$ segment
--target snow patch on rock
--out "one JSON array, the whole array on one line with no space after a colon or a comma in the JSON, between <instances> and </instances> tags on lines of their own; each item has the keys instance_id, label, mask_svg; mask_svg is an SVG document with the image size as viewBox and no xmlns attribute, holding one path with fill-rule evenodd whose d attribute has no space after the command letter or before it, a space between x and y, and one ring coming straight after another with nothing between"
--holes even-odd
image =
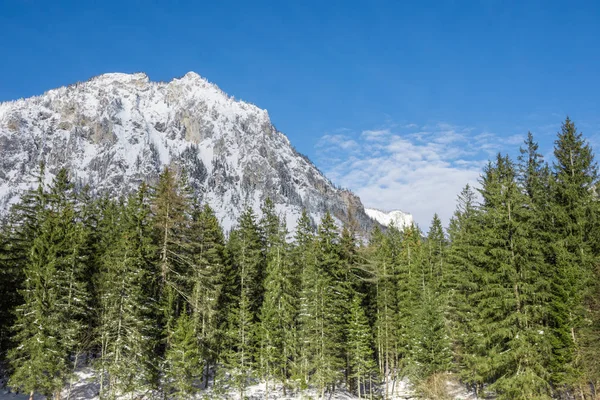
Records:
<instances>
[{"instance_id":1,"label":"snow patch on rock","mask_svg":"<svg viewBox=\"0 0 600 400\"><path fill-rule=\"evenodd\" d=\"M41 161L45 162L49 181L63 166L69 170L77 186L89 185L93 193L107 193L115 197L131 192L143 181L154 183L165 165L185 170L200 201L210 204L226 230L230 229L247 205L259 214L262 202L269 196L287 220L289 230L294 231L297 217L306 208L315 225L326 211L331 212L340 225L354 217L365 232L374 224L366 215L360 199L350 192L336 187L304 156L295 150L286 136L275 129L266 110L229 96L216 86L192 71L182 77L168 82L151 82L145 73L130 74L112 73L97 76L87 81L51 90L40 96L0 103L0 214L16 202L21 194L36 182L30 175Z\"/></svg>"},{"instance_id":2,"label":"snow patch on rock","mask_svg":"<svg viewBox=\"0 0 600 400\"><path fill-rule=\"evenodd\" d=\"M370 208L365 208L365 211L368 216L374 220L387 227L392 224L400 229L410 226L414 223L413 216L410 214L399 210L395 210L387 212L378 209Z\"/></svg>"}]
</instances>

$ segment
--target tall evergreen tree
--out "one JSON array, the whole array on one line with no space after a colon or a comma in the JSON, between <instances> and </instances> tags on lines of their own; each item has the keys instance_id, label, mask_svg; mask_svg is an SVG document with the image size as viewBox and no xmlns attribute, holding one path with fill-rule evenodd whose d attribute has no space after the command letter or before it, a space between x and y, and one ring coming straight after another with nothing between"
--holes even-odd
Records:
<instances>
[{"instance_id":1,"label":"tall evergreen tree","mask_svg":"<svg viewBox=\"0 0 600 400\"><path fill-rule=\"evenodd\" d=\"M415 314L415 330L411 348L411 368L413 376L420 380L424 380L437 373L448 372L451 368L452 353L448 328L446 322L448 302L444 278L447 278L446 263L447 243L440 218L435 214L431 223L425 246L426 253L423 290L419 294Z\"/></svg>"},{"instance_id":2,"label":"tall evergreen tree","mask_svg":"<svg viewBox=\"0 0 600 400\"><path fill-rule=\"evenodd\" d=\"M126 207L120 210L116 207L106 207L103 217L102 225L109 221L117 227L110 233L116 236L101 258L99 295L100 301L100 322L98 327L101 353L98 365L101 372L101 394L110 398L152 386L155 380L157 365L154 350L158 337L156 326L157 311L156 290L158 284L159 272L155 265L155 249L151 241L151 227L147 188L143 184L138 192L129 196Z\"/></svg>"},{"instance_id":3,"label":"tall evergreen tree","mask_svg":"<svg viewBox=\"0 0 600 400\"><path fill-rule=\"evenodd\" d=\"M444 283L444 279L447 271L445 271L446 267L445 265L446 261L448 244L441 221L438 215L435 213L427 236L426 251L428 272L427 270L428 277L426 279L430 287L435 290L440 290Z\"/></svg>"},{"instance_id":4,"label":"tall evergreen tree","mask_svg":"<svg viewBox=\"0 0 600 400\"><path fill-rule=\"evenodd\" d=\"M238 228L231 233L228 244L228 249L232 257L231 261L236 275L235 304L229 309L228 334L227 332L226 350L223 355L225 365L229 368L234 385L239 391L241 399L243 398L248 382L254 371L255 341L256 326L260 306L262 302L262 276L264 259L260 232L253 210L248 207L240 216Z\"/></svg>"},{"instance_id":5,"label":"tall evergreen tree","mask_svg":"<svg viewBox=\"0 0 600 400\"><path fill-rule=\"evenodd\" d=\"M500 399L549 399L549 391L547 367L548 361L546 357L550 350L544 323L548 312L549 292L549 281L544 277L543 258L539 239L533 234L531 212L524 194L517 184L515 167L510 159L499 155L494 165L488 166L484 172L481 192L483 199L483 237L485 252L478 268L478 279L482 282L476 295L478 322L481 326L484 340L480 349L480 354L484 376Z\"/></svg>"},{"instance_id":6,"label":"tall evergreen tree","mask_svg":"<svg viewBox=\"0 0 600 400\"><path fill-rule=\"evenodd\" d=\"M457 207L448 229L451 244L448 254L448 265L449 269L448 278L445 283L448 300L448 315L450 332L454 348L455 367L461 379L470 386L477 388L482 386L484 379L478 368L477 360L478 346L482 334L478 331L479 327L476 316L475 299L480 283L476 278L476 266L481 257L482 247L480 242L481 238L480 232L481 228L479 207L476 203L476 194L468 184L458 196Z\"/></svg>"},{"instance_id":7,"label":"tall evergreen tree","mask_svg":"<svg viewBox=\"0 0 600 400\"><path fill-rule=\"evenodd\" d=\"M360 399L365 392L366 384L367 380L371 382L376 365L373 357L372 340L372 335L370 327L362 305L362 300L359 294L355 293L352 300L348 324L348 334L347 351L349 355L349 367L352 372L351 376L357 380L357 391ZM368 390L372 390L370 384Z\"/></svg>"},{"instance_id":8,"label":"tall evergreen tree","mask_svg":"<svg viewBox=\"0 0 600 400\"><path fill-rule=\"evenodd\" d=\"M160 301L163 314L164 334L167 340L174 327L174 322L187 300L186 294L190 291L187 288L192 263L189 256L189 241L187 235L189 231L189 213L191 205L187 196L187 191L179 184L175 172L166 167L159 177L158 183L154 190L152 202L153 221L155 229L155 241L158 247L158 261L160 272Z\"/></svg>"},{"instance_id":9,"label":"tall evergreen tree","mask_svg":"<svg viewBox=\"0 0 600 400\"><path fill-rule=\"evenodd\" d=\"M290 374L292 357L294 356L295 343L297 304L297 292L294 283L293 271L291 265L289 245L286 241L287 231L284 224L277 219L276 224L277 231L272 232L266 237L267 247L267 261L264 300L261 309L259 331L261 368L267 381L272 377L281 382L287 387L287 381Z\"/></svg>"},{"instance_id":10,"label":"tall evergreen tree","mask_svg":"<svg viewBox=\"0 0 600 400\"><path fill-rule=\"evenodd\" d=\"M413 377L419 380L425 380L434 374L446 372L451 369L452 357L449 334L445 319L445 299L431 287L427 287L421 295L420 303L416 312L415 325L415 339L411 349L411 360L413 363L411 370Z\"/></svg>"},{"instance_id":11,"label":"tall evergreen tree","mask_svg":"<svg viewBox=\"0 0 600 400\"><path fill-rule=\"evenodd\" d=\"M413 225L405 228L402 232L390 230L391 249L395 249L393 257L397 283L397 309L398 327L397 334L398 346L399 368L409 366L412 346L415 339L416 313L421 295L425 289L425 285L427 274L423 244L420 229Z\"/></svg>"},{"instance_id":12,"label":"tall evergreen tree","mask_svg":"<svg viewBox=\"0 0 600 400\"><path fill-rule=\"evenodd\" d=\"M296 358L294 362L292 376L298 382L301 389L306 388L309 382L310 376L314 370L313 358L316 344L313 340L316 334L316 326L315 315L317 298L315 292L315 286L318 276L316 262L316 252L315 233L309 217L305 209L304 209L298 223L295 236L295 244L292 255L293 276L300 277L294 282L300 290L298 303L297 330L296 349L295 347Z\"/></svg>"},{"instance_id":13,"label":"tall evergreen tree","mask_svg":"<svg viewBox=\"0 0 600 400\"><path fill-rule=\"evenodd\" d=\"M19 202L12 207L7 217L2 222L2 226L0 263L0 286L4 288L0 297L0 362L5 361L6 353L14 344L11 339L11 328L15 322L15 308L23 302L21 291L25 279L24 270L29 258L34 239L38 235L46 206L48 194L45 187L45 168L42 162L34 175L34 188L24 193Z\"/></svg>"},{"instance_id":14,"label":"tall evergreen tree","mask_svg":"<svg viewBox=\"0 0 600 400\"><path fill-rule=\"evenodd\" d=\"M214 212L209 205L200 206L196 205L192 214L190 238L191 255L193 274L190 278L192 289L190 297L190 304L193 320L201 348L205 366L205 378L207 381L209 367L217 361L222 339L220 327L226 320L226 277L224 235Z\"/></svg>"},{"instance_id":15,"label":"tall evergreen tree","mask_svg":"<svg viewBox=\"0 0 600 400\"><path fill-rule=\"evenodd\" d=\"M394 268L394 249L392 249L392 237L397 237L399 233L396 227L390 227L387 234L376 228L372 233L369 247L373 253L367 253L373 269L375 292L375 312L376 318L374 323L375 339L379 372L380 376L384 378L385 397L388 398L388 391L397 372L398 350L398 330L397 309L398 305L397 298L398 293L396 276Z\"/></svg>"},{"instance_id":16,"label":"tall evergreen tree","mask_svg":"<svg viewBox=\"0 0 600 400\"><path fill-rule=\"evenodd\" d=\"M581 366L577 361L581 356L580 334L590 316L588 307L591 296L590 289L593 281L597 256L593 251L592 243L594 228L593 224L597 210L596 202L594 196L598 181L597 165L591 148L568 117L563 124L556 141L554 150L555 160L552 170L551 188L552 192L552 236L553 292L551 326L554 339L552 363L553 380L558 387L571 388L576 382L581 380Z\"/></svg>"},{"instance_id":17,"label":"tall evergreen tree","mask_svg":"<svg viewBox=\"0 0 600 400\"><path fill-rule=\"evenodd\" d=\"M163 367L164 377L164 389L167 394L177 399L188 399L194 396L198 391L196 383L202 375L202 369L197 367L202 364L201 356L197 340L197 335L195 331L195 324L188 314L184 305L184 309L178 318L170 342L170 346L166 349L165 360Z\"/></svg>"},{"instance_id":18,"label":"tall evergreen tree","mask_svg":"<svg viewBox=\"0 0 600 400\"><path fill-rule=\"evenodd\" d=\"M316 241L317 250L314 295L315 297L312 302L314 308L312 313L315 319L316 346L313 360L315 367L313 380L323 398L325 390L334 390L336 383L341 379L340 372L345 364L344 350L345 324L344 318L347 314L348 304L347 282L344 280L346 275L340 260L339 236L332 216L327 212L319 225Z\"/></svg>"},{"instance_id":19,"label":"tall evergreen tree","mask_svg":"<svg viewBox=\"0 0 600 400\"><path fill-rule=\"evenodd\" d=\"M87 296L81 247L84 240L81 235L82 228L76 217L73 202L73 188L69 181L65 170L60 170L55 179L48 197L49 205L35 238L25 270L26 281L22 293L24 304L17 308L17 320L15 326L17 346L8 355L14 371L10 379L12 385L30 393L38 391L48 395L58 396L62 387L72 368L70 357L82 340L82 333L85 329L84 321L86 312Z\"/></svg>"}]
</instances>

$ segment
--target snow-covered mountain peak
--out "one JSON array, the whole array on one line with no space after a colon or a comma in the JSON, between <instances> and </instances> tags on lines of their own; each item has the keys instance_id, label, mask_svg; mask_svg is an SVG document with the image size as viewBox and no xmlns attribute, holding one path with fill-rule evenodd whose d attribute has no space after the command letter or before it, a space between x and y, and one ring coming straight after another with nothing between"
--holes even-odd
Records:
<instances>
[{"instance_id":1,"label":"snow-covered mountain peak","mask_svg":"<svg viewBox=\"0 0 600 400\"><path fill-rule=\"evenodd\" d=\"M351 193L337 188L305 157L296 152L285 135L274 128L267 112L252 104L235 99L192 71L169 82L151 82L144 73L131 74L113 73L100 75L87 81L51 90L40 96L0 104L0 212L16 201L21 193L31 185L27 172L35 169L41 160L45 161L50 178L61 167L68 168L78 185L89 185L96 192L116 195L128 192L145 180L152 183L166 164L185 169L198 196L212 206L226 228L230 228L246 203L258 211L266 197L273 199L279 212L285 214L289 227L292 231L302 208L306 208L316 223L327 209L341 222L348 220L353 213L364 230L373 223L366 215L359 199Z\"/></svg>"},{"instance_id":2,"label":"snow-covered mountain peak","mask_svg":"<svg viewBox=\"0 0 600 400\"><path fill-rule=\"evenodd\" d=\"M124 84L131 83L140 82L149 83L149 77L144 73L135 73L131 74L123 73L107 73L105 74L99 75L90 79L88 82L93 83L104 85L114 83L119 83Z\"/></svg>"},{"instance_id":3,"label":"snow-covered mountain peak","mask_svg":"<svg viewBox=\"0 0 600 400\"><path fill-rule=\"evenodd\" d=\"M408 226L412 225L414 223L413 216L400 210L393 210L388 212L377 209L371 208L365 208L365 211L368 216L381 224L385 226L389 226L393 223L396 227L401 229Z\"/></svg>"}]
</instances>

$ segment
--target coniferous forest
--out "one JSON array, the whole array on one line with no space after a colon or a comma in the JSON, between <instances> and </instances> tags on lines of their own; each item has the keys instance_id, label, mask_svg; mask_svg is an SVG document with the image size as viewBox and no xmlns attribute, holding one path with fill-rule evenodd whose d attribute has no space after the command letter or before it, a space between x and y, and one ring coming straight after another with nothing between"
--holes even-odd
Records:
<instances>
[{"instance_id":1,"label":"coniferous forest","mask_svg":"<svg viewBox=\"0 0 600 400\"><path fill-rule=\"evenodd\" d=\"M153 390L166 398L187 399L211 385L214 395L233 389L243 399L250 381L262 380L268 388L283 387L287 393L300 393L310 387L322 398L340 387L364 398L390 398L398 378L409 377L423 398L444 398L432 391L450 376L482 396L491 395L498 399L596 399L600 390L600 207L597 169L592 149L568 118L556 138L553 160L544 160L531 133L515 159L499 154L482 171L478 189L466 186L457 199L456 210L446 230L437 215L425 231L416 227L376 229L366 238L351 224L340 229L331 214L313 222L304 212L293 235L289 233L271 201L265 200L260 218L246 208L233 231L224 233L211 207L197 202L186 182L185 171L164 170L155 186L142 185L125 199L93 198L86 189L75 190L65 169L57 173L51 185L45 185L44 165L39 168L36 188L24 194L2 222L0 236L0 359L12 389L58 397L79 364L92 366L99 377L101 399Z\"/></svg>"}]
</instances>

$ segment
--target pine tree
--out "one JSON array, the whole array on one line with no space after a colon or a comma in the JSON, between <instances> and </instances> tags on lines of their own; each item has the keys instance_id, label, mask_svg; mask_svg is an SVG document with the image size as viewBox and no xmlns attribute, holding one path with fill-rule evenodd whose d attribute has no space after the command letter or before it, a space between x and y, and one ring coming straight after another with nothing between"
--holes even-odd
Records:
<instances>
[{"instance_id":1,"label":"pine tree","mask_svg":"<svg viewBox=\"0 0 600 400\"><path fill-rule=\"evenodd\" d=\"M154 350L158 337L156 326L157 308L155 297L157 291L159 272L155 265L155 249L151 242L151 227L147 188L143 184L137 193L130 195L124 209L111 206L105 208L101 225L106 227L113 226L110 232L115 238L106 237L110 242L101 258L99 285L100 311L98 334L101 352L98 364L102 377L107 376L108 381L101 380L101 394L112 397L152 386L155 380L156 363Z\"/></svg>"},{"instance_id":2,"label":"pine tree","mask_svg":"<svg viewBox=\"0 0 600 400\"><path fill-rule=\"evenodd\" d=\"M235 231L231 232L228 244L228 250L232 257L231 261L236 275L235 302L229 310L229 314L226 350L223 354L223 358L233 380L233 384L239 391L241 399L243 398L248 381L254 372L255 340L256 326L260 306L262 302L262 274L264 262L260 232L255 216L251 208L246 208L239 220L239 226Z\"/></svg>"},{"instance_id":3,"label":"pine tree","mask_svg":"<svg viewBox=\"0 0 600 400\"><path fill-rule=\"evenodd\" d=\"M19 288L22 281L21 272L11 260L11 253L9 241L10 234L9 227L4 219L0 223L0 287L3 288L0 294L0 362L5 359L5 353L10 347L10 340L11 336L10 331L11 324L14 323L13 314L14 308L19 304L21 300L17 289Z\"/></svg>"},{"instance_id":4,"label":"pine tree","mask_svg":"<svg viewBox=\"0 0 600 400\"><path fill-rule=\"evenodd\" d=\"M84 274L85 270L80 247L85 240L81 235L82 229L76 218L73 201L73 188L69 181L65 170L60 170L55 179L49 195L49 205L43 216L43 220L35 238L25 270L26 281L22 292L24 304L17 309L17 320L15 326L17 347L9 353L9 359L14 370L10 380L13 386L31 393L38 391L48 395L58 393L72 369L70 357L82 341L82 334L86 328L84 323L88 298Z\"/></svg>"},{"instance_id":5,"label":"pine tree","mask_svg":"<svg viewBox=\"0 0 600 400\"><path fill-rule=\"evenodd\" d=\"M359 294L354 294L350 309L350 314L348 324L348 336L347 351L349 355L349 366L352 372L352 377L357 380L357 390L359 398L364 394L367 380L371 381L371 376L375 369L375 364L373 356L372 341L372 335L368 321L361 303L361 298Z\"/></svg>"},{"instance_id":6,"label":"pine tree","mask_svg":"<svg viewBox=\"0 0 600 400\"><path fill-rule=\"evenodd\" d=\"M547 336L544 322L548 312L549 294L549 281L545 279L540 241L533 233L531 210L527 205L526 195L517 184L515 167L510 159L499 155L495 164L487 167L483 173L481 194L483 198L482 235L485 252L478 267L478 278L482 283L476 295L478 323L484 338L480 354L484 376L500 399L549 399L549 391L547 367L548 363L547 356L551 349Z\"/></svg>"},{"instance_id":7,"label":"pine tree","mask_svg":"<svg viewBox=\"0 0 600 400\"><path fill-rule=\"evenodd\" d=\"M197 340L197 335L194 328L195 324L188 314L184 305L184 310L178 318L172 336L169 341L170 344L166 351L163 369L165 382L164 389L167 394L177 399L188 399L193 396L199 391L195 383L202 377L202 369L198 367L202 362L201 356Z\"/></svg>"},{"instance_id":8,"label":"pine tree","mask_svg":"<svg viewBox=\"0 0 600 400\"><path fill-rule=\"evenodd\" d=\"M196 205L192 214L192 220L190 232L190 255L192 262L193 274L190 278L192 289L190 297L190 304L193 320L201 348L205 366L205 379L207 384L209 367L215 363L218 357L222 340L220 327L226 320L226 276L223 232L213 210L207 205L201 207Z\"/></svg>"},{"instance_id":9,"label":"pine tree","mask_svg":"<svg viewBox=\"0 0 600 400\"><path fill-rule=\"evenodd\" d=\"M445 266L448 243L445 235L441 221L438 215L435 213L427 236L426 248L428 269L428 276L426 279L431 288L439 291L444 284L445 272L446 266Z\"/></svg>"},{"instance_id":10,"label":"pine tree","mask_svg":"<svg viewBox=\"0 0 600 400\"><path fill-rule=\"evenodd\" d=\"M394 253L393 257L396 274L397 288L397 309L398 327L397 334L398 346L399 368L411 366L411 349L415 340L416 315L421 295L425 289L425 283L428 272L420 230L414 224L400 232L391 230L389 239Z\"/></svg>"},{"instance_id":11,"label":"pine tree","mask_svg":"<svg viewBox=\"0 0 600 400\"><path fill-rule=\"evenodd\" d=\"M339 238L335 224L330 214L326 213L319 226L316 241L317 251L315 284L312 303L314 308L312 313L315 319L315 352L313 360L315 368L313 379L317 386L322 398L326 389L333 390L341 377L340 372L345 364L344 350L345 322L344 317L347 313L348 307L348 299L347 284L344 271L340 261Z\"/></svg>"},{"instance_id":12,"label":"pine tree","mask_svg":"<svg viewBox=\"0 0 600 400\"><path fill-rule=\"evenodd\" d=\"M398 341L397 335L398 331L397 308L398 304L397 299L398 294L396 277L394 269L394 252L390 238L400 235L396 227L390 227L387 234L377 228L372 232L369 246L370 252L366 254L371 263L375 282L375 313L376 317L374 326L379 374L384 379L385 397L387 398L389 394L390 383L397 371Z\"/></svg>"},{"instance_id":13,"label":"pine tree","mask_svg":"<svg viewBox=\"0 0 600 400\"><path fill-rule=\"evenodd\" d=\"M451 369L452 358L452 354L448 329L446 325L444 312L445 304L445 299L436 292L434 288L427 287L422 294L415 320L415 342L411 350L411 360L414 364L412 367L413 376L418 380L425 380L434 374L446 372Z\"/></svg>"},{"instance_id":14,"label":"pine tree","mask_svg":"<svg viewBox=\"0 0 600 400\"><path fill-rule=\"evenodd\" d=\"M19 202L12 207L7 217L2 220L2 234L0 234L0 286L4 288L0 297L0 362L5 360L6 353L14 344L11 339L12 334L11 329L15 322L15 308L23 303L21 292L25 279L24 270L29 258L30 251L33 245L33 241L38 234L47 200L47 192L44 185L45 173L45 167L41 162L38 173L34 174L35 188L25 192L21 197Z\"/></svg>"},{"instance_id":15,"label":"pine tree","mask_svg":"<svg viewBox=\"0 0 600 400\"><path fill-rule=\"evenodd\" d=\"M586 142L571 120L567 117L555 143L554 155L556 160L553 166L551 183L552 199L552 234L553 294L551 318L551 326L554 340L553 344L552 361L553 381L557 388L565 387L567 389L581 379L581 366L576 362L580 355L580 333L590 315L588 307L595 272L594 267L597 255L592 252L592 235L597 207L593 196L598 182L597 167L591 147Z\"/></svg>"},{"instance_id":16,"label":"pine tree","mask_svg":"<svg viewBox=\"0 0 600 400\"><path fill-rule=\"evenodd\" d=\"M301 278L295 281L300 290L298 303L297 330L297 335L295 352L297 357L294 361L292 376L298 382L301 389L305 389L309 382L310 376L314 370L313 358L316 344L313 340L316 330L315 312L316 306L315 284L318 278L316 263L316 247L314 229L305 208L298 222L294 241L295 245L292 254L292 275Z\"/></svg>"},{"instance_id":17,"label":"pine tree","mask_svg":"<svg viewBox=\"0 0 600 400\"><path fill-rule=\"evenodd\" d=\"M272 219L274 227L278 230L264 230L270 233L266 236L267 250L267 262L264 301L261 308L259 331L261 368L263 372L263 376L267 381L267 394L268 392L268 380L272 377L286 386L291 367L291 360L294 355L297 306L297 295L291 263L289 246L286 241L287 231L283 223L276 219ZM272 218L272 213L264 213L267 221Z\"/></svg>"},{"instance_id":18,"label":"pine tree","mask_svg":"<svg viewBox=\"0 0 600 400\"><path fill-rule=\"evenodd\" d=\"M411 350L412 372L417 380L426 380L434 374L450 371L452 356L449 333L446 323L447 309L447 295L444 289L445 285L447 244L440 218L435 214L432 221L427 238L426 247L426 262L425 279L415 314L415 331Z\"/></svg>"},{"instance_id":19,"label":"pine tree","mask_svg":"<svg viewBox=\"0 0 600 400\"><path fill-rule=\"evenodd\" d=\"M170 168L166 167L159 177L158 183L154 191L152 202L153 221L155 229L155 241L158 247L158 261L160 272L160 301L163 314L164 334L168 341L173 328L175 320L187 300L186 295L189 291L187 278L191 275L190 271L192 263L189 256L189 241L186 235L189 231L189 212L190 204L186 189L178 183L176 175Z\"/></svg>"},{"instance_id":20,"label":"pine tree","mask_svg":"<svg viewBox=\"0 0 600 400\"><path fill-rule=\"evenodd\" d=\"M479 288L476 271L476 266L482 251L480 231L481 227L479 210L476 201L476 194L468 184L458 196L457 208L450 222L448 230L451 244L448 254L448 278L445 283L448 300L448 315L450 332L454 348L455 367L461 379L470 386L477 388L482 387L484 379L478 368L477 357L480 339L484 336L478 331L476 312L475 294Z\"/></svg>"},{"instance_id":21,"label":"pine tree","mask_svg":"<svg viewBox=\"0 0 600 400\"><path fill-rule=\"evenodd\" d=\"M345 291L346 301L345 301L348 312L352 297L355 292L367 294L368 288L365 281L369 278L368 271L360 265L358 253L358 243L355 230L356 224L351 213L350 214L351 221L343 226L340 238L340 264L341 262L340 278L343 283L342 289ZM344 349L346 361L344 380L345 386L350 390L355 389L351 386L355 383L350 374L350 356L346 348ZM343 340L347 342L347 329L345 330ZM346 317L344 323L349 323Z\"/></svg>"}]
</instances>

